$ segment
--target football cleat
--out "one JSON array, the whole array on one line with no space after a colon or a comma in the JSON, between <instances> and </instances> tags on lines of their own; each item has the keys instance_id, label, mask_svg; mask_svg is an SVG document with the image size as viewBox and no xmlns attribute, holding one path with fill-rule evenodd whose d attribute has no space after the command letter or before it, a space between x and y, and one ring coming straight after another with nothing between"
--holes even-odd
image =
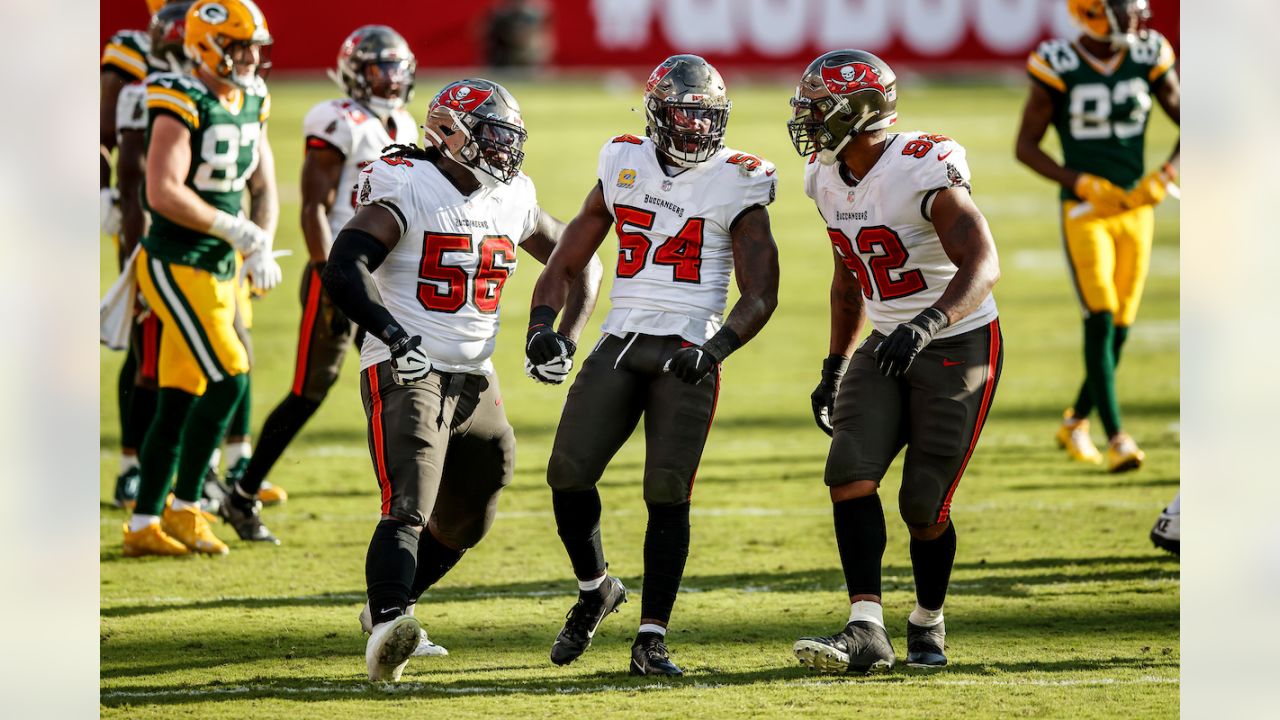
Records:
<instances>
[{"instance_id":1,"label":"football cleat","mask_svg":"<svg viewBox=\"0 0 1280 720\"><path fill-rule=\"evenodd\" d=\"M1159 516L1152 529L1149 536L1154 545L1180 557L1180 512L1174 513L1169 513L1167 507Z\"/></svg>"},{"instance_id":2,"label":"football cleat","mask_svg":"<svg viewBox=\"0 0 1280 720\"><path fill-rule=\"evenodd\" d=\"M1076 419L1069 408L1063 413L1063 420L1056 433L1056 439L1059 447L1067 450L1068 454L1072 460L1094 464L1101 464L1102 456L1089 435L1089 423L1087 419Z\"/></svg>"},{"instance_id":3,"label":"football cleat","mask_svg":"<svg viewBox=\"0 0 1280 720\"><path fill-rule=\"evenodd\" d=\"M243 478L247 471L250 460L248 457L242 457L227 470L225 477L225 486L230 490Z\"/></svg>"},{"instance_id":4,"label":"football cleat","mask_svg":"<svg viewBox=\"0 0 1280 720\"><path fill-rule=\"evenodd\" d=\"M1108 449L1108 464L1110 473L1119 473L1139 469L1145 460L1145 454L1137 445L1133 438L1126 433L1121 432L1111 439Z\"/></svg>"},{"instance_id":5,"label":"football cleat","mask_svg":"<svg viewBox=\"0 0 1280 720\"><path fill-rule=\"evenodd\" d=\"M142 529L135 532L130 531L127 523L123 525L124 534L123 547L124 557L137 557L149 555L175 556L190 554L185 545L164 532L159 523L152 523Z\"/></svg>"},{"instance_id":6,"label":"football cleat","mask_svg":"<svg viewBox=\"0 0 1280 720\"><path fill-rule=\"evenodd\" d=\"M557 665L567 665L576 659L589 648L595 632L600 624L607 615L618 610L619 606L627 600L625 587L619 579L608 575L598 590L587 592L580 592L578 600L566 615L566 621L553 644L550 655L552 662Z\"/></svg>"},{"instance_id":7,"label":"football cleat","mask_svg":"<svg viewBox=\"0 0 1280 720\"><path fill-rule=\"evenodd\" d=\"M931 627L917 625L908 620L907 625L907 654L906 663L909 667L930 669L943 667L948 663L944 652L945 644L945 627L943 621Z\"/></svg>"},{"instance_id":8,"label":"football cleat","mask_svg":"<svg viewBox=\"0 0 1280 720\"><path fill-rule=\"evenodd\" d=\"M446 648L433 642L429 638L424 627L418 644L411 657L447 656L449 652ZM371 612L367 601L358 617L363 633L367 635L372 633L372 621ZM416 604L409 604L405 614L413 616Z\"/></svg>"},{"instance_id":9,"label":"football cleat","mask_svg":"<svg viewBox=\"0 0 1280 720\"><path fill-rule=\"evenodd\" d=\"M852 621L841 632L831 636L802 638L794 644L793 650L800 663L809 668L820 672L869 674L887 672L894 667L895 655L886 629L870 621Z\"/></svg>"},{"instance_id":10,"label":"football cleat","mask_svg":"<svg viewBox=\"0 0 1280 720\"><path fill-rule=\"evenodd\" d=\"M288 495L284 488L274 485L268 481L263 481L258 494L258 499L265 505L272 505L281 504L287 501Z\"/></svg>"},{"instance_id":11,"label":"football cleat","mask_svg":"<svg viewBox=\"0 0 1280 720\"><path fill-rule=\"evenodd\" d=\"M421 627L417 620L411 615L403 615L373 627L366 645L366 662L370 681L398 681L408 661L419 642Z\"/></svg>"},{"instance_id":12,"label":"football cleat","mask_svg":"<svg viewBox=\"0 0 1280 720\"><path fill-rule=\"evenodd\" d=\"M256 542L265 542L279 546L280 542L261 521L260 514L261 502L256 500L242 504L239 498L230 498L222 503L218 511L221 518L231 525L241 540Z\"/></svg>"},{"instance_id":13,"label":"football cleat","mask_svg":"<svg viewBox=\"0 0 1280 720\"><path fill-rule=\"evenodd\" d=\"M169 506L162 512L161 529L187 547L190 551L214 555L225 555L229 553L229 547L213 534L209 522L202 511L192 505L180 510L176 510Z\"/></svg>"},{"instance_id":14,"label":"football cleat","mask_svg":"<svg viewBox=\"0 0 1280 720\"><path fill-rule=\"evenodd\" d=\"M664 641L664 637L655 633L641 633L636 639L631 649L630 674L638 676L660 676L679 677L683 676L683 671L669 659L669 653Z\"/></svg>"},{"instance_id":15,"label":"football cleat","mask_svg":"<svg viewBox=\"0 0 1280 720\"><path fill-rule=\"evenodd\" d=\"M218 475L218 469L211 464L207 469L202 488L202 497L200 501L201 508L206 512L213 515L217 515L222 504L227 501L230 490Z\"/></svg>"},{"instance_id":16,"label":"football cleat","mask_svg":"<svg viewBox=\"0 0 1280 720\"><path fill-rule=\"evenodd\" d=\"M117 477L114 490L114 503L116 507L130 509L134 507L140 485L140 469L135 466L123 472Z\"/></svg>"}]
</instances>

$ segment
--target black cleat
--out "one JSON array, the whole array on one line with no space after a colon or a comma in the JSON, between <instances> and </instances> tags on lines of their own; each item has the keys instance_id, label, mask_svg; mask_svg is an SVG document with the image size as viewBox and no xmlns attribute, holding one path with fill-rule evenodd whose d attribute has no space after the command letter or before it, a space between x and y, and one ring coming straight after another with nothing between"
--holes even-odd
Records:
<instances>
[{"instance_id":1,"label":"black cleat","mask_svg":"<svg viewBox=\"0 0 1280 720\"><path fill-rule=\"evenodd\" d=\"M906 662L909 667L933 669L947 665L947 658L944 652L945 644L945 625L941 622L931 628L917 625L908 620L907 627L907 657Z\"/></svg>"},{"instance_id":2,"label":"black cleat","mask_svg":"<svg viewBox=\"0 0 1280 720\"><path fill-rule=\"evenodd\" d=\"M122 473L117 477L114 489L114 503L117 507L131 509L135 506L140 484L140 469L136 466Z\"/></svg>"},{"instance_id":3,"label":"black cleat","mask_svg":"<svg viewBox=\"0 0 1280 720\"><path fill-rule=\"evenodd\" d=\"M221 503L218 509L218 513L227 523L233 527L241 540L256 542L265 542L279 546L280 542L261 521L260 516L261 502L256 500L247 503L243 498L233 497L227 499Z\"/></svg>"},{"instance_id":4,"label":"black cleat","mask_svg":"<svg viewBox=\"0 0 1280 720\"><path fill-rule=\"evenodd\" d=\"M550 656L553 663L557 665L567 665L577 658L589 648L594 633L607 614L617 611L619 606L626 601L626 590L621 581L614 577L608 575L598 590L579 593L579 599L567 614L565 624L554 642Z\"/></svg>"},{"instance_id":5,"label":"black cleat","mask_svg":"<svg viewBox=\"0 0 1280 720\"><path fill-rule=\"evenodd\" d=\"M630 674L638 676L660 676L679 677L683 676L683 671L669 659L669 653L664 641L664 637L656 633L645 632L638 635L631 649Z\"/></svg>"},{"instance_id":6,"label":"black cleat","mask_svg":"<svg viewBox=\"0 0 1280 720\"><path fill-rule=\"evenodd\" d=\"M868 621L855 621L848 624L843 631L832 636L800 638L792 649L802 665L821 672L869 674L887 672L892 669L895 661L894 651L885 628Z\"/></svg>"},{"instance_id":7,"label":"black cleat","mask_svg":"<svg viewBox=\"0 0 1280 720\"><path fill-rule=\"evenodd\" d=\"M213 466L209 466L206 471L200 502L201 509L212 514L220 514L222 506L228 502L228 497L231 491L218 475L217 471Z\"/></svg>"}]
</instances>

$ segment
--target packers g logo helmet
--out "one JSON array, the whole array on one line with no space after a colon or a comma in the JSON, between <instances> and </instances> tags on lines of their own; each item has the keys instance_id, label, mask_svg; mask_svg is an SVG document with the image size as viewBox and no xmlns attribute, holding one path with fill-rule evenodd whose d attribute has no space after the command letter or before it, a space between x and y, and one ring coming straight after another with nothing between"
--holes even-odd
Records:
<instances>
[{"instance_id":1,"label":"packers g logo helmet","mask_svg":"<svg viewBox=\"0 0 1280 720\"><path fill-rule=\"evenodd\" d=\"M167 4L168 0L146 0L149 13L153 16L156 14Z\"/></svg>"},{"instance_id":2,"label":"packers g logo helmet","mask_svg":"<svg viewBox=\"0 0 1280 720\"><path fill-rule=\"evenodd\" d=\"M1141 30L1142 23L1150 19L1151 15L1149 0L1067 0L1069 15L1084 34L1098 41L1109 42L1118 49L1133 39Z\"/></svg>"},{"instance_id":3,"label":"packers g logo helmet","mask_svg":"<svg viewBox=\"0 0 1280 720\"><path fill-rule=\"evenodd\" d=\"M264 15L253 0L199 0L193 4L187 14L183 49L197 67L214 76L241 87L248 87L260 77L264 77L270 66L267 51L272 41ZM246 47L258 48L258 63L245 72L237 73L233 56Z\"/></svg>"}]
</instances>

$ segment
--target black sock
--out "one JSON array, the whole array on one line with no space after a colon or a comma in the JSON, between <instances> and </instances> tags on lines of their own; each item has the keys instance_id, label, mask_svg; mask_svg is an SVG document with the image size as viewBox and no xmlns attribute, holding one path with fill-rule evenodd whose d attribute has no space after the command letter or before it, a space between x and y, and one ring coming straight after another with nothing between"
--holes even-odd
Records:
<instances>
[{"instance_id":1,"label":"black sock","mask_svg":"<svg viewBox=\"0 0 1280 720\"><path fill-rule=\"evenodd\" d=\"M117 395L119 418L121 430L120 443L121 447L137 450L141 443L141 438L147 429L145 425L140 427L135 424L131 409L132 404L135 393L135 379L137 372L137 363L131 350L126 353L117 381Z\"/></svg>"},{"instance_id":2,"label":"black sock","mask_svg":"<svg viewBox=\"0 0 1280 720\"><path fill-rule=\"evenodd\" d=\"M913 537L910 542L910 553L916 587L917 603L926 610L937 610L943 607L956 552L957 543L954 523L950 523L943 534L933 540L927 541L919 540Z\"/></svg>"},{"instance_id":3,"label":"black sock","mask_svg":"<svg viewBox=\"0 0 1280 720\"><path fill-rule=\"evenodd\" d=\"M589 580L600 576L606 569L600 529L601 501L598 492L595 487L585 491L552 491L553 507L559 535L569 556L576 577L581 580Z\"/></svg>"},{"instance_id":4,"label":"black sock","mask_svg":"<svg viewBox=\"0 0 1280 720\"><path fill-rule=\"evenodd\" d=\"M391 620L403 614L408 606L412 583L415 575L420 531L397 520L382 519L376 527L370 542L366 560L366 580L373 625Z\"/></svg>"},{"instance_id":5,"label":"black sock","mask_svg":"<svg viewBox=\"0 0 1280 720\"><path fill-rule=\"evenodd\" d=\"M244 476L237 482L237 486L247 495L256 495L270 470L292 440L319 407L318 403L290 393L270 414L262 427L255 450Z\"/></svg>"},{"instance_id":6,"label":"black sock","mask_svg":"<svg viewBox=\"0 0 1280 720\"><path fill-rule=\"evenodd\" d=\"M450 571L462 557L466 550L456 550L443 544L427 529L421 533L417 553L417 566L409 597L410 603L416 603L423 593Z\"/></svg>"},{"instance_id":7,"label":"black sock","mask_svg":"<svg viewBox=\"0 0 1280 720\"><path fill-rule=\"evenodd\" d=\"M157 401L157 393L156 389L134 386L128 410L130 418L128 425L131 434L122 445L128 447L139 448L143 437L156 413Z\"/></svg>"},{"instance_id":8,"label":"black sock","mask_svg":"<svg viewBox=\"0 0 1280 720\"><path fill-rule=\"evenodd\" d=\"M690 543L690 504L686 502L678 505L660 505L648 504L648 521L644 544L644 573L641 608L641 619L665 621L669 620L682 578Z\"/></svg>"},{"instance_id":9,"label":"black sock","mask_svg":"<svg viewBox=\"0 0 1280 720\"><path fill-rule=\"evenodd\" d=\"M882 595L881 574L881 564L887 541L884 513L879 495L877 493L862 497L833 503L834 525L840 557L849 595Z\"/></svg>"}]
</instances>

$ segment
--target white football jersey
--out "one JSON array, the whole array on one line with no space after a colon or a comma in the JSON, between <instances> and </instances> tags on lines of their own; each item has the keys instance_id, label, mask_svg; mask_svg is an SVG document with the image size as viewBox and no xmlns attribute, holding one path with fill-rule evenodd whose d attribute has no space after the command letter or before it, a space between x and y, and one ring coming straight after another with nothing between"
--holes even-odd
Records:
<instances>
[{"instance_id":1,"label":"white football jersey","mask_svg":"<svg viewBox=\"0 0 1280 720\"><path fill-rule=\"evenodd\" d=\"M539 211L533 182L521 172L510 184L491 189L483 187L464 197L429 160L385 157L361 170L357 200L360 205L379 205L390 211L402 228L401 240L372 275L386 307L410 335L421 336L423 349L437 369L447 372L489 374L499 321L499 301L504 284L517 267L517 246L535 232ZM390 358L388 346L379 339L367 334L361 353L361 369Z\"/></svg>"},{"instance_id":2,"label":"white football jersey","mask_svg":"<svg viewBox=\"0 0 1280 720\"><path fill-rule=\"evenodd\" d=\"M805 170L804 191L813 200L826 223L829 238L848 269L857 277L864 295L867 314L876 330L886 335L936 302L957 272L935 231L929 213L938 192L953 187L970 188L970 173L963 146L944 136L915 132L889 134L885 152L862 180L852 185L841 176L840 164L822 165L812 156ZM974 312L938 333L937 337L953 336L989 323L997 317L996 301L990 293Z\"/></svg>"},{"instance_id":3,"label":"white football jersey","mask_svg":"<svg viewBox=\"0 0 1280 720\"><path fill-rule=\"evenodd\" d=\"M755 156L725 147L706 161L671 178L664 172L651 139L622 134L606 143L599 154L598 174L607 204L613 216L619 245L616 274L611 293L611 308L602 326L604 332L620 336L632 332L654 335L677 335L697 345L706 342L722 325L733 262L731 224L749 207L769 205L775 197L777 176L775 165Z\"/></svg>"},{"instance_id":4,"label":"white football jersey","mask_svg":"<svg viewBox=\"0 0 1280 720\"><path fill-rule=\"evenodd\" d=\"M334 238L353 215L357 206L357 184L360 171L381 156L383 149L392 144L417 144L419 140L417 125L411 115L402 108L392 112L386 125L371 111L352 99L344 98L322 102L313 107L305 117L303 127L307 147L331 148L342 154L345 160L339 180L337 195L328 215L331 232Z\"/></svg>"},{"instance_id":5,"label":"white football jersey","mask_svg":"<svg viewBox=\"0 0 1280 720\"><path fill-rule=\"evenodd\" d=\"M117 139L122 131L129 130L146 131L148 116L146 106L147 81L130 83L122 87L119 93L117 102L116 115Z\"/></svg>"}]
</instances>

